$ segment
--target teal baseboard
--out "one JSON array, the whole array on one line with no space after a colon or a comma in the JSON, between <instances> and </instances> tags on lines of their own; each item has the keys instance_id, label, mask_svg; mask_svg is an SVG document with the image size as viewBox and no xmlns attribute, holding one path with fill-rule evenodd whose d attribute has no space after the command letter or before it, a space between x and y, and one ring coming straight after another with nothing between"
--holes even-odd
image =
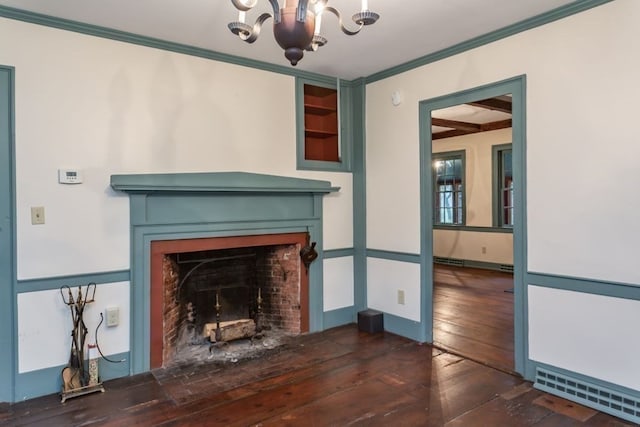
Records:
<instances>
[{"instance_id":1,"label":"teal baseboard","mask_svg":"<svg viewBox=\"0 0 640 427\"><path fill-rule=\"evenodd\" d=\"M505 272L509 273L513 273L513 264L502 264L490 262L462 259L433 256L433 262L437 264L448 265L462 267L466 267L482 269Z\"/></svg>"},{"instance_id":2,"label":"teal baseboard","mask_svg":"<svg viewBox=\"0 0 640 427\"><path fill-rule=\"evenodd\" d=\"M54 367L18 374L15 383L15 398L16 402L22 401L45 395L60 393L62 384L61 377L61 372L65 365ZM101 381L106 381L112 379L128 376L130 374L129 359L129 352L107 356L114 361L125 360L121 363L111 363L101 359L99 362L99 373Z\"/></svg>"},{"instance_id":3,"label":"teal baseboard","mask_svg":"<svg viewBox=\"0 0 640 427\"><path fill-rule=\"evenodd\" d=\"M384 330L413 340L419 342L425 342L430 341L423 333L423 328L419 322L393 315L388 313L384 313Z\"/></svg>"},{"instance_id":4,"label":"teal baseboard","mask_svg":"<svg viewBox=\"0 0 640 427\"><path fill-rule=\"evenodd\" d=\"M356 320L355 308L352 306L342 308L325 312L323 321L324 329L328 329L349 324L354 323Z\"/></svg>"},{"instance_id":5,"label":"teal baseboard","mask_svg":"<svg viewBox=\"0 0 640 427\"><path fill-rule=\"evenodd\" d=\"M413 340L419 342L425 342L429 340L423 336L420 323L409 319L403 318L387 313L383 313L384 330ZM324 328L328 329L348 324L357 323L357 313L354 306L329 311L324 313Z\"/></svg>"}]
</instances>

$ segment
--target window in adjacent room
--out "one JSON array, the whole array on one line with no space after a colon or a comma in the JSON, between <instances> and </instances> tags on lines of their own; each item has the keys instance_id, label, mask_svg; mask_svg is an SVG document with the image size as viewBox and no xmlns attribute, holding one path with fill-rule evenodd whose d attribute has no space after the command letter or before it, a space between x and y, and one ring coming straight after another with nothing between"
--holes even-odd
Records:
<instances>
[{"instance_id":1,"label":"window in adjacent room","mask_svg":"<svg viewBox=\"0 0 640 427\"><path fill-rule=\"evenodd\" d=\"M498 227L513 227L514 221L514 194L513 179L512 156L512 144L493 146L493 165L494 187L494 225Z\"/></svg>"},{"instance_id":2,"label":"window in adjacent room","mask_svg":"<svg viewBox=\"0 0 640 427\"><path fill-rule=\"evenodd\" d=\"M464 178L464 151L455 151L457 152L434 153L432 157L433 158L434 188L434 225L464 225L465 221L464 215L465 207Z\"/></svg>"}]
</instances>

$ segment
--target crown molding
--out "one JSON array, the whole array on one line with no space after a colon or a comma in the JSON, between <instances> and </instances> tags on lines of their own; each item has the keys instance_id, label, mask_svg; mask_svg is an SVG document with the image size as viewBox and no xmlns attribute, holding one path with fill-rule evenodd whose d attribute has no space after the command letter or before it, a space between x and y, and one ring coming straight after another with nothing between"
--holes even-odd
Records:
<instances>
[{"instance_id":1,"label":"crown molding","mask_svg":"<svg viewBox=\"0 0 640 427\"><path fill-rule=\"evenodd\" d=\"M491 32L471 39L422 57L407 62L379 72L366 77L367 84L388 78L393 76L467 51L493 42L564 18L613 1L614 0L579 0L569 4Z\"/></svg>"}]
</instances>

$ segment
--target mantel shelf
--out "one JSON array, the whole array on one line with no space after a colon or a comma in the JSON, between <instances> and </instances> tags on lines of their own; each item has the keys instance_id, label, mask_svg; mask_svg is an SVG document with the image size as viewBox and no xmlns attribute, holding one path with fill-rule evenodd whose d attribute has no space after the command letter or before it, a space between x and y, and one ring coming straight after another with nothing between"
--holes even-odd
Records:
<instances>
[{"instance_id":1,"label":"mantel shelf","mask_svg":"<svg viewBox=\"0 0 640 427\"><path fill-rule=\"evenodd\" d=\"M214 172L210 173L183 173L111 175L111 187L116 190L132 193L175 193L180 192L203 193L326 193L339 191L340 187L332 187L330 182L325 181L268 175L240 172Z\"/></svg>"}]
</instances>

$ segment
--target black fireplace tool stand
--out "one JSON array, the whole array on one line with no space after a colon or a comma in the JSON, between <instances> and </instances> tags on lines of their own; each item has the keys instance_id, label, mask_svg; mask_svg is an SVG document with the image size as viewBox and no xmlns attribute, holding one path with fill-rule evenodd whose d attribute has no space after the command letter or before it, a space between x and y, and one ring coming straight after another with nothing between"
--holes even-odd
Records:
<instances>
[{"instance_id":1,"label":"black fireplace tool stand","mask_svg":"<svg viewBox=\"0 0 640 427\"><path fill-rule=\"evenodd\" d=\"M78 287L75 297L70 287L65 285L60 288L61 295L64 302L69 308L71 313L73 328L71 334L72 339L71 346L69 364L61 371L62 381L61 402L63 403L68 399L100 391L104 392L105 390L101 382L98 381L97 374L97 366L91 366L92 361L89 361L89 369L87 370L85 366L85 346L87 329L83 319L83 315L86 304L94 302L96 283L91 283L85 286L84 295L82 285ZM95 369L95 372L89 372Z\"/></svg>"}]
</instances>

